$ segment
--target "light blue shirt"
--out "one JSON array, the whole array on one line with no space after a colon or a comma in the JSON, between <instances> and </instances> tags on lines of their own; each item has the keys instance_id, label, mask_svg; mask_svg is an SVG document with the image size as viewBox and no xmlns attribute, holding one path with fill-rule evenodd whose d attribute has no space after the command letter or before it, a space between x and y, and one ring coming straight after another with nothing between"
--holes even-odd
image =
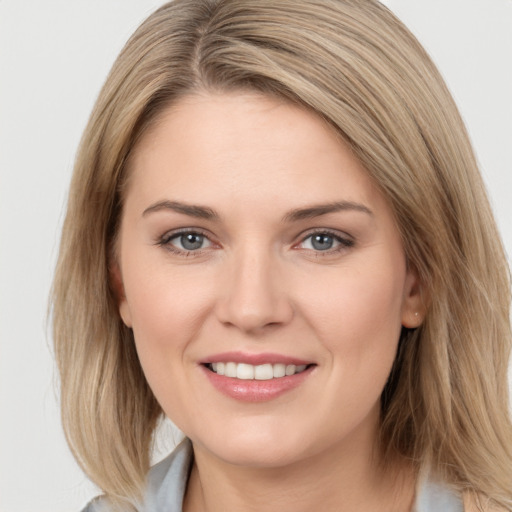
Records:
<instances>
[{"instance_id":1,"label":"light blue shirt","mask_svg":"<svg viewBox=\"0 0 512 512\"><path fill-rule=\"evenodd\" d=\"M147 488L144 501L144 505L140 512L182 512L182 507L192 460L192 447L190 441L184 439L169 456L151 468L148 479ZM460 497L447 487L439 483L427 480L418 490L413 512L463 512L464 508ZM82 512L112 512L105 499L99 497L90 502Z\"/></svg>"}]
</instances>

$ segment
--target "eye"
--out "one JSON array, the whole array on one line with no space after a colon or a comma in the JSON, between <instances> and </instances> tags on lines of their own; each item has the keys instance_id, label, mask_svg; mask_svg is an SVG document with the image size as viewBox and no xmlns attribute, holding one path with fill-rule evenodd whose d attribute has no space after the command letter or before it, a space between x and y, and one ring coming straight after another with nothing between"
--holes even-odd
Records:
<instances>
[{"instance_id":1,"label":"eye","mask_svg":"<svg viewBox=\"0 0 512 512\"><path fill-rule=\"evenodd\" d=\"M328 250L332 248L335 244L335 240L333 236L328 234L319 233L317 234L311 235L303 242L305 247L308 248L320 251Z\"/></svg>"},{"instance_id":2,"label":"eye","mask_svg":"<svg viewBox=\"0 0 512 512\"><path fill-rule=\"evenodd\" d=\"M330 232L323 231L313 233L304 238L299 245L300 248L320 252L335 252L353 246L354 244L353 240L345 238Z\"/></svg>"},{"instance_id":3,"label":"eye","mask_svg":"<svg viewBox=\"0 0 512 512\"><path fill-rule=\"evenodd\" d=\"M209 247L213 244L204 234L193 231L182 232L176 233L170 233L163 236L159 243L161 245L175 252L181 252L185 253L190 252L195 252Z\"/></svg>"},{"instance_id":4,"label":"eye","mask_svg":"<svg viewBox=\"0 0 512 512\"><path fill-rule=\"evenodd\" d=\"M187 234L182 234L170 240L172 240L181 249L182 248L188 251L192 251L204 248L209 246L209 242L204 235L196 233L185 233Z\"/></svg>"}]
</instances>

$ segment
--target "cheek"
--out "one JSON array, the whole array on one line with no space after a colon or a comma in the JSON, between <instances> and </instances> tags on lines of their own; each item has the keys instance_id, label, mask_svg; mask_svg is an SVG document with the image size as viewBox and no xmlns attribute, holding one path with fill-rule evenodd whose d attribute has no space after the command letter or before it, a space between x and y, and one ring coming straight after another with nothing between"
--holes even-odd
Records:
<instances>
[{"instance_id":1,"label":"cheek","mask_svg":"<svg viewBox=\"0 0 512 512\"><path fill-rule=\"evenodd\" d=\"M163 336L167 331L180 332L183 328L195 324L190 321L200 316L207 306L211 293L205 286L208 281L200 271L192 271L187 268L181 268L174 265L162 265L161 261L153 265L142 258L134 258L134 261L128 260L123 277L126 297L129 306L135 329L152 330L156 333L161 332Z\"/></svg>"},{"instance_id":2,"label":"cheek","mask_svg":"<svg viewBox=\"0 0 512 512\"><path fill-rule=\"evenodd\" d=\"M309 302L303 307L304 315L314 327L320 340L332 354L334 360L341 359L350 362L354 371L370 361L381 362L385 365L390 365L393 361L401 329L401 312L405 274L405 265L401 265L399 259L387 264L382 262L358 268L333 269L331 273L315 283L312 294L309 286Z\"/></svg>"},{"instance_id":3,"label":"cheek","mask_svg":"<svg viewBox=\"0 0 512 512\"><path fill-rule=\"evenodd\" d=\"M334 433L342 427L348 431L363 422L371 411L378 413L381 394L389 375L395 357L401 330L400 316L403 290L403 274L399 265L394 273L392 265L383 273L377 268L361 271L351 269L338 279L332 277L324 283L317 281L316 293L305 309L309 326L313 326L318 339L328 354L324 362L329 374L329 385L325 386L324 412ZM322 288L330 290L328 294L321 293ZM323 288L322 283L331 287Z\"/></svg>"},{"instance_id":4,"label":"cheek","mask_svg":"<svg viewBox=\"0 0 512 512\"><path fill-rule=\"evenodd\" d=\"M185 358L187 345L198 336L204 319L211 307L211 290L205 288L204 284L205 280L199 272L193 273L187 270L178 268L146 265L139 260L138 264L127 266L130 270L124 276L126 300L130 310L135 341L140 360L150 384L156 379L166 378L166 372L169 362L180 362Z\"/></svg>"}]
</instances>

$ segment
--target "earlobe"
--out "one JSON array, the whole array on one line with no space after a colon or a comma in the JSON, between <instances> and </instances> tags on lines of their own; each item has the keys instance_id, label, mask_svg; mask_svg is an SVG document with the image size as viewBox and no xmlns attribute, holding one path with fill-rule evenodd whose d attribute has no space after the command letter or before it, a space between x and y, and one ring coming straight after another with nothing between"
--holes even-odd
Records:
<instances>
[{"instance_id":1,"label":"earlobe","mask_svg":"<svg viewBox=\"0 0 512 512\"><path fill-rule=\"evenodd\" d=\"M123 322L128 328L132 328L131 315L129 307L125 297L119 304L119 311L121 318Z\"/></svg>"},{"instance_id":2,"label":"earlobe","mask_svg":"<svg viewBox=\"0 0 512 512\"><path fill-rule=\"evenodd\" d=\"M127 327L131 328L132 326L130 309L126 298L123 281L121 275L121 271L117 262L111 264L109 270L111 284L116 302L117 303L120 316L123 322Z\"/></svg>"},{"instance_id":3,"label":"earlobe","mask_svg":"<svg viewBox=\"0 0 512 512\"><path fill-rule=\"evenodd\" d=\"M414 269L409 269L406 277L402 307L402 315L401 320L402 326L411 329L419 327L423 322L426 312L426 307L422 284L417 273Z\"/></svg>"}]
</instances>

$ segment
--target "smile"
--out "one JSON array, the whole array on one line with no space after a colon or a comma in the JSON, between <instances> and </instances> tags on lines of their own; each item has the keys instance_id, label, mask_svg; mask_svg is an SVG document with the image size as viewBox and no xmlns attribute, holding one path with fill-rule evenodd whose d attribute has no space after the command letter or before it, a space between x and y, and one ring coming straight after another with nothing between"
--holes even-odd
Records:
<instances>
[{"instance_id":1,"label":"smile","mask_svg":"<svg viewBox=\"0 0 512 512\"><path fill-rule=\"evenodd\" d=\"M302 372L307 369L307 365L284 364L280 363L274 364L268 363L257 365L243 363L227 362L208 363L207 368L218 375L244 380L257 380L262 381L276 379L294 375Z\"/></svg>"},{"instance_id":2,"label":"smile","mask_svg":"<svg viewBox=\"0 0 512 512\"><path fill-rule=\"evenodd\" d=\"M213 356L199 365L210 384L218 391L232 399L243 402L264 402L275 399L284 394L298 387L302 386L305 381L309 381L317 368L317 364L292 357L273 354L265 354L253 355L231 352Z\"/></svg>"}]
</instances>

